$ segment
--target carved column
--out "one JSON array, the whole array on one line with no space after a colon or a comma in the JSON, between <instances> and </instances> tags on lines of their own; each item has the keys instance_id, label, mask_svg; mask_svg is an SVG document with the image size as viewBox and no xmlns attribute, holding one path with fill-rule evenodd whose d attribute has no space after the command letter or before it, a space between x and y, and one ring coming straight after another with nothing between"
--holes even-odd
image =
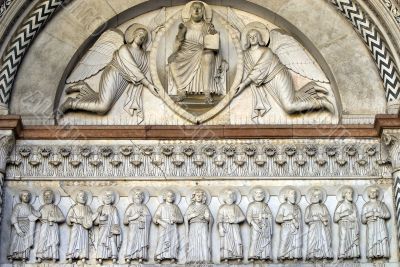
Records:
<instances>
[{"instance_id":1,"label":"carved column","mask_svg":"<svg viewBox=\"0 0 400 267\"><path fill-rule=\"evenodd\" d=\"M399 242L398 247L400 251L400 130L389 129L384 131L382 135L382 139L387 148L393 169L392 173L393 181L394 201L395 205L396 217L397 228L398 242Z\"/></svg>"},{"instance_id":2,"label":"carved column","mask_svg":"<svg viewBox=\"0 0 400 267\"><path fill-rule=\"evenodd\" d=\"M15 141L13 133L11 130L2 130L4 131L0 131L0 224L1 222L2 214L3 192L3 187L5 176L6 165L7 159L11 152L13 147L14 147Z\"/></svg>"}]
</instances>

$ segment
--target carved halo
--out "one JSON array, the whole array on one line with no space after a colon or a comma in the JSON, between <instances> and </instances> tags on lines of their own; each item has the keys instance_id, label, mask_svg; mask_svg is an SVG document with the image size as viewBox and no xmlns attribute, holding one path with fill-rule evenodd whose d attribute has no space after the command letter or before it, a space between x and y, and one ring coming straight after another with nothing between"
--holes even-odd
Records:
<instances>
[{"instance_id":1,"label":"carved halo","mask_svg":"<svg viewBox=\"0 0 400 267\"><path fill-rule=\"evenodd\" d=\"M124 39L126 43L131 43L133 40L133 36L136 30L137 31L138 29L142 29L146 31L147 33L147 38L146 42L143 46L143 48L145 51L150 44L151 42L151 34L149 30L145 25L137 23L134 23L127 28L124 34Z\"/></svg>"},{"instance_id":2,"label":"carved halo","mask_svg":"<svg viewBox=\"0 0 400 267\"><path fill-rule=\"evenodd\" d=\"M133 200L133 195L134 191L139 190L144 193L144 198L142 204L146 204L149 200L150 196L149 197L149 193L145 188L139 187L136 187L132 188L129 192L128 196L131 203L135 202Z\"/></svg>"},{"instance_id":3,"label":"carved halo","mask_svg":"<svg viewBox=\"0 0 400 267\"><path fill-rule=\"evenodd\" d=\"M114 190L110 189L106 189L101 193L100 197L100 201L102 202L104 197L105 197L105 192L109 191L113 192L114 196L114 202L111 204L115 205L119 202L120 198L120 196L118 192Z\"/></svg>"},{"instance_id":4,"label":"carved halo","mask_svg":"<svg viewBox=\"0 0 400 267\"><path fill-rule=\"evenodd\" d=\"M245 27L241 35L242 47L244 48L245 45L247 41L247 36L248 32L254 29L260 32L262 38L265 43L268 44L270 37L269 29L263 23L259 22L249 22Z\"/></svg>"},{"instance_id":5,"label":"carved halo","mask_svg":"<svg viewBox=\"0 0 400 267\"><path fill-rule=\"evenodd\" d=\"M358 196L358 194L355 189L349 186L345 186L341 187L337 192L337 196L336 194L337 199L339 202L343 200L343 195L342 193L344 190L349 188L353 190L353 202L354 204L357 200Z\"/></svg>"},{"instance_id":6,"label":"carved halo","mask_svg":"<svg viewBox=\"0 0 400 267\"><path fill-rule=\"evenodd\" d=\"M225 204L224 197L225 199L225 194L227 190L231 190L235 193L236 197L236 201L233 203L238 204L241 202L241 194L239 190L235 188L231 188L229 187L224 189L223 189L219 195L218 197L219 201L221 204Z\"/></svg>"},{"instance_id":7,"label":"carved halo","mask_svg":"<svg viewBox=\"0 0 400 267\"><path fill-rule=\"evenodd\" d=\"M42 190L39 195L39 201L40 205L45 205L45 202L43 196L44 192L48 191L52 191L53 193L54 198L53 203L54 205L58 205L60 203L61 197L60 192L56 189L46 188Z\"/></svg>"},{"instance_id":8,"label":"carved halo","mask_svg":"<svg viewBox=\"0 0 400 267\"><path fill-rule=\"evenodd\" d=\"M301 198L301 194L299 190L295 187L291 186L286 186L282 188L279 194L279 199L281 203L284 203L285 201L285 194L290 190L295 190L296 194L296 198L295 203L297 204L299 203Z\"/></svg>"},{"instance_id":9,"label":"carved halo","mask_svg":"<svg viewBox=\"0 0 400 267\"><path fill-rule=\"evenodd\" d=\"M174 204L178 205L179 204L181 199L181 195L180 192L171 188L167 188L163 190L162 190L161 194L158 198L160 203L164 203L165 202L164 200L164 196L163 198L164 194L168 191L170 191L174 192L175 196L175 199Z\"/></svg>"},{"instance_id":10,"label":"carved halo","mask_svg":"<svg viewBox=\"0 0 400 267\"><path fill-rule=\"evenodd\" d=\"M182 19L185 22L189 21L191 17L190 10L192 4L196 3L200 3L204 6L205 12L203 15L206 22L210 23L212 19L212 10L209 6L209 5L201 1L192 1L188 3L187 3L184 8L183 8L181 13Z\"/></svg>"},{"instance_id":11,"label":"carved halo","mask_svg":"<svg viewBox=\"0 0 400 267\"><path fill-rule=\"evenodd\" d=\"M30 200L30 204L33 205L35 203L37 196L38 195L34 192L33 192L30 190L22 188L22 189L16 192L15 195L16 203L21 203L20 198L20 194L22 191L26 191L30 192L31 196Z\"/></svg>"},{"instance_id":12,"label":"carved halo","mask_svg":"<svg viewBox=\"0 0 400 267\"><path fill-rule=\"evenodd\" d=\"M270 194L267 189L264 188L260 186L255 186L257 187L252 188L249 193L248 198L249 202L253 202L254 201L254 197L253 196L254 192L256 189L260 189L264 191L265 195L264 202L267 203L268 203L268 202L270 198Z\"/></svg>"},{"instance_id":13,"label":"carved halo","mask_svg":"<svg viewBox=\"0 0 400 267\"><path fill-rule=\"evenodd\" d=\"M206 204L209 205L211 201L212 196L211 195L208 190L205 189L201 187L196 187L190 190L188 195L186 197L186 201L190 206L191 202L191 198L193 194L195 191L200 190L204 192L205 192L206 196Z\"/></svg>"},{"instance_id":14,"label":"carved halo","mask_svg":"<svg viewBox=\"0 0 400 267\"><path fill-rule=\"evenodd\" d=\"M311 195L315 190L319 190L322 194L322 198L321 203L324 203L326 201L327 197L327 195L326 190L321 187L317 186L311 188L307 191L306 195L306 199L309 204L313 203L311 201Z\"/></svg>"},{"instance_id":15,"label":"carved halo","mask_svg":"<svg viewBox=\"0 0 400 267\"><path fill-rule=\"evenodd\" d=\"M93 199L93 195L92 192L91 192L87 190L82 190L84 189L75 191L71 194L71 198L73 201L73 202L77 203L76 200L77 195L80 191L84 191L86 193L87 197L86 205L90 205L91 204Z\"/></svg>"},{"instance_id":16,"label":"carved halo","mask_svg":"<svg viewBox=\"0 0 400 267\"><path fill-rule=\"evenodd\" d=\"M370 185L372 186L368 186L364 191L362 196L365 202L368 202L370 200L368 195L368 191L373 188L376 188L378 192L378 197L377 199L381 201L382 201L384 193L383 195L383 193L382 189L376 185Z\"/></svg>"}]
</instances>

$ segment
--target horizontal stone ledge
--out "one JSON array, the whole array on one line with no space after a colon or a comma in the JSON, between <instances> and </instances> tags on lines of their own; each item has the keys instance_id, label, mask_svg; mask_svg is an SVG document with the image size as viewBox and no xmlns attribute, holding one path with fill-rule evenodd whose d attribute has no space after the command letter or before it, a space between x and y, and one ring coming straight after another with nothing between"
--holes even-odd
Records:
<instances>
[{"instance_id":1,"label":"horizontal stone ledge","mask_svg":"<svg viewBox=\"0 0 400 267\"><path fill-rule=\"evenodd\" d=\"M396 115L377 115L374 124L366 125L345 124L333 125L226 125L188 125L182 126L178 125L174 126L151 125L139 126L130 125L122 126L115 126L111 125L107 126L91 126L69 125L65 126L52 125L24 126L21 121L21 117L16 115L9 115L7 116L0 116L0 130L13 130L16 134L18 139L34 140L36 139L49 140L66 139L64 140L77 139L158 139L162 140L177 139L187 140L194 139L217 139L221 138L230 139L263 138L380 138L383 129L400 129L400 118Z\"/></svg>"}]
</instances>

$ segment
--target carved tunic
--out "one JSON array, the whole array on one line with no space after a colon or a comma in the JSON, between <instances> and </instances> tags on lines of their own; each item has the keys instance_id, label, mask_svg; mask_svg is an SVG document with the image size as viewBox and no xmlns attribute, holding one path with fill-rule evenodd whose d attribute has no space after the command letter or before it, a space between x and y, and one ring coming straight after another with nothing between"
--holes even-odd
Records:
<instances>
[{"instance_id":1,"label":"carved tunic","mask_svg":"<svg viewBox=\"0 0 400 267\"><path fill-rule=\"evenodd\" d=\"M338 258L357 258L360 256L359 243L359 233L358 214L357 209L354 203L349 202L345 201L340 201L335 211L334 217L334 221L339 224L339 253ZM347 216L340 217L339 213L343 213L344 212L348 214Z\"/></svg>"},{"instance_id":2,"label":"carved tunic","mask_svg":"<svg viewBox=\"0 0 400 267\"><path fill-rule=\"evenodd\" d=\"M67 224L72 225L72 229L70 235L70 239L68 249L66 256L67 259L89 259L89 231L93 225L92 215L93 216L92 212L89 206L80 204L76 204L71 207L67 215ZM75 220L75 222L72 221Z\"/></svg>"},{"instance_id":3,"label":"carved tunic","mask_svg":"<svg viewBox=\"0 0 400 267\"><path fill-rule=\"evenodd\" d=\"M302 249L301 251L302 243L301 215L300 207L296 204L291 204L286 202L280 205L278 212L276 216L276 222L281 224L280 241L278 256L281 259L302 259ZM290 219L284 218L291 214L292 218Z\"/></svg>"},{"instance_id":4,"label":"carved tunic","mask_svg":"<svg viewBox=\"0 0 400 267\"><path fill-rule=\"evenodd\" d=\"M147 260L148 258L149 237L151 217L151 213L145 204L130 204L127 209L125 213L124 220L124 224L129 226L127 237L127 243L125 257L127 259L140 259Z\"/></svg>"},{"instance_id":5,"label":"carved tunic","mask_svg":"<svg viewBox=\"0 0 400 267\"><path fill-rule=\"evenodd\" d=\"M391 217L390 213L385 203L377 200L373 202L371 201L367 202L363 207L362 212L362 223L367 224L367 258L389 258L390 254L389 249L389 242L388 233L386 225L386 221ZM369 213L375 213L371 216L365 216Z\"/></svg>"},{"instance_id":6,"label":"carved tunic","mask_svg":"<svg viewBox=\"0 0 400 267\"><path fill-rule=\"evenodd\" d=\"M9 254L9 258L15 260L28 260L30 255L30 250L33 245L34 241L35 226L36 220L40 217L40 213L35 210L31 204L27 203L17 203L12 212L11 219L11 223L14 227L12 234L11 240L11 244ZM17 233L17 229L21 230L20 234Z\"/></svg>"},{"instance_id":7,"label":"carved tunic","mask_svg":"<svg viewBox=\"0 0 400 267\"><path fill-rule=\"evenodd\" d=\"M251 228L251 236L249 252L249 259L270 259L271 257L272 226L272 215L271 211L269 207L266 203L262 202L253 202L250 203L246 213L247 221Z\"/></svg>"},{"instance_id":8,"label":"carved tunic","mask_svg":"<svg viewBox=\"0 0 400 267\"><path fill-rule=\"evenodd\" d=\"M38 244L36 252L36 257L43 259L59 259L59 246L60 242L59 235L59 223L64 222L65 218L61 210L57 205L53 204L45 204L40 208L41 218L40 216L41 226L40 231L38 237Z\"/></svg>"},{"instance_id":9,"label":"carved tunic","mask_svg":"<svg viewBox=\"0 0 400 267\"><path fill-rule=\"evenodd\" d=\"M218 224L220 235L220 256L222 260L237 259L243 259L243 247L239 224L245 220L245 216L239 206L235 204L227 205L229 204L225 204L220 207L218 213L217 222Z\"/></svg>"},{"instance_id":10,"label":"carved tunic","mask_svg":"<svg viewBox=\"0 0 400 267\"><path fill-rule=\"evenodd\" d=\"M212 226L211 223L211 213L207 205L203 204L191 204L188 209L185 215L188 224L187 235L187 248L186 263L205 263L209 262L211 258L210 251L210 231Z\"/></svg>"},{"instance_id":11,"label":"carved tunic","mask_svg":"<svg viewBox=\"0 0 400 267\"><path fill-rule=\"evenodd\" d=\"M96 258L101 259L106 259L111 258L115 259L118 258L118 250L120 246L121 238L120 240L121 231L119 223L119 219L118 212L115 206L109 205L103 205L98 208L97 212L97 216L95 220L95 224L99 225L99 229L97 245L97 254Z\"/></svg>"},{"instance_id":12,"label":"carved tunic","mask_svg":"<svg viewBox=\"0 0 400 267\"><path fill-rule=\"evenodd\" d=\"M179 237L177 224L184 222L183 221L183 217L179 208L177 205L168 203L161 203L157 209L154 215L154 223L159 224L158 242L156 249L155 258L156 260L171 259L178 259ZM160 224L160 221L165 222Z\"/></svg>"},{"instance_id":13,"label":"carved tunic","mask_svg":"<svg viewBox=\"0 0 400 267\"><path fill-rule=\"evenodd\" d=\"M329 212L325 204L321 203L317 203L315 204L311 204L306 208L305 213L305 223L308 224L307 245L307 259L329 259L333 257L331 245L331 238L330 217Z\"/></svg>"}]
</instances>

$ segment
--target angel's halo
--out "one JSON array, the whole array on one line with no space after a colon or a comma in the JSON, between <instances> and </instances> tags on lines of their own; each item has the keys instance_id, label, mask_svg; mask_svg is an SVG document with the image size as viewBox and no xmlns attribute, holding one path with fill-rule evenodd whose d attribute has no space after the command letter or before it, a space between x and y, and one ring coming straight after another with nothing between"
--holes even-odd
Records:
<instances>
[{"instance_id":1,"label":"angel's halo","mask_svg":"<svg viewBox=\"0 0 400 267\"><path fill-rule=\"evenodd\" d=\"M133 23L133 24L129 26L126 30L124 34L124 38L125 42L129 44L133 42L134 37L134 33L138 30L145 30L147 33L147 37L146 44L145 42L142 46L145 51L150 44L151 40L151 34L149 30L145 25L137 23Z\"/></svg>"},{"instance_id":2,"label":"angel's halo","mask_svg":"<svg viewBox=\"0 0 400 267\"><path fill-rule=\"evenodd\" d=\"M186 4L181 13L182 19L185 22L189 21L191 17L190 10L192 4L197 3L201 3L204 7L205 12L203 15L204 20L208 23L210 23L212 19L212 10L209 6L209 5L201 1L190 1L190 2Z\"/></svg>"},{"instance_id":3,"label":"angel's halo","mask_svg":"<svg viewBox=\"0 0 400 267\"><path fill-rule=\"evenodd\" d=\"M270 32L266 25L263 24L263 23L255 21L256 22L251 22L247 24L241 34L241 36L242 46L245 47L245 45L248 41L247 40L247 36L250 30L256 30L261 34L262 40L267 45L270 39Z\"/></svg>"}]
</instances>

